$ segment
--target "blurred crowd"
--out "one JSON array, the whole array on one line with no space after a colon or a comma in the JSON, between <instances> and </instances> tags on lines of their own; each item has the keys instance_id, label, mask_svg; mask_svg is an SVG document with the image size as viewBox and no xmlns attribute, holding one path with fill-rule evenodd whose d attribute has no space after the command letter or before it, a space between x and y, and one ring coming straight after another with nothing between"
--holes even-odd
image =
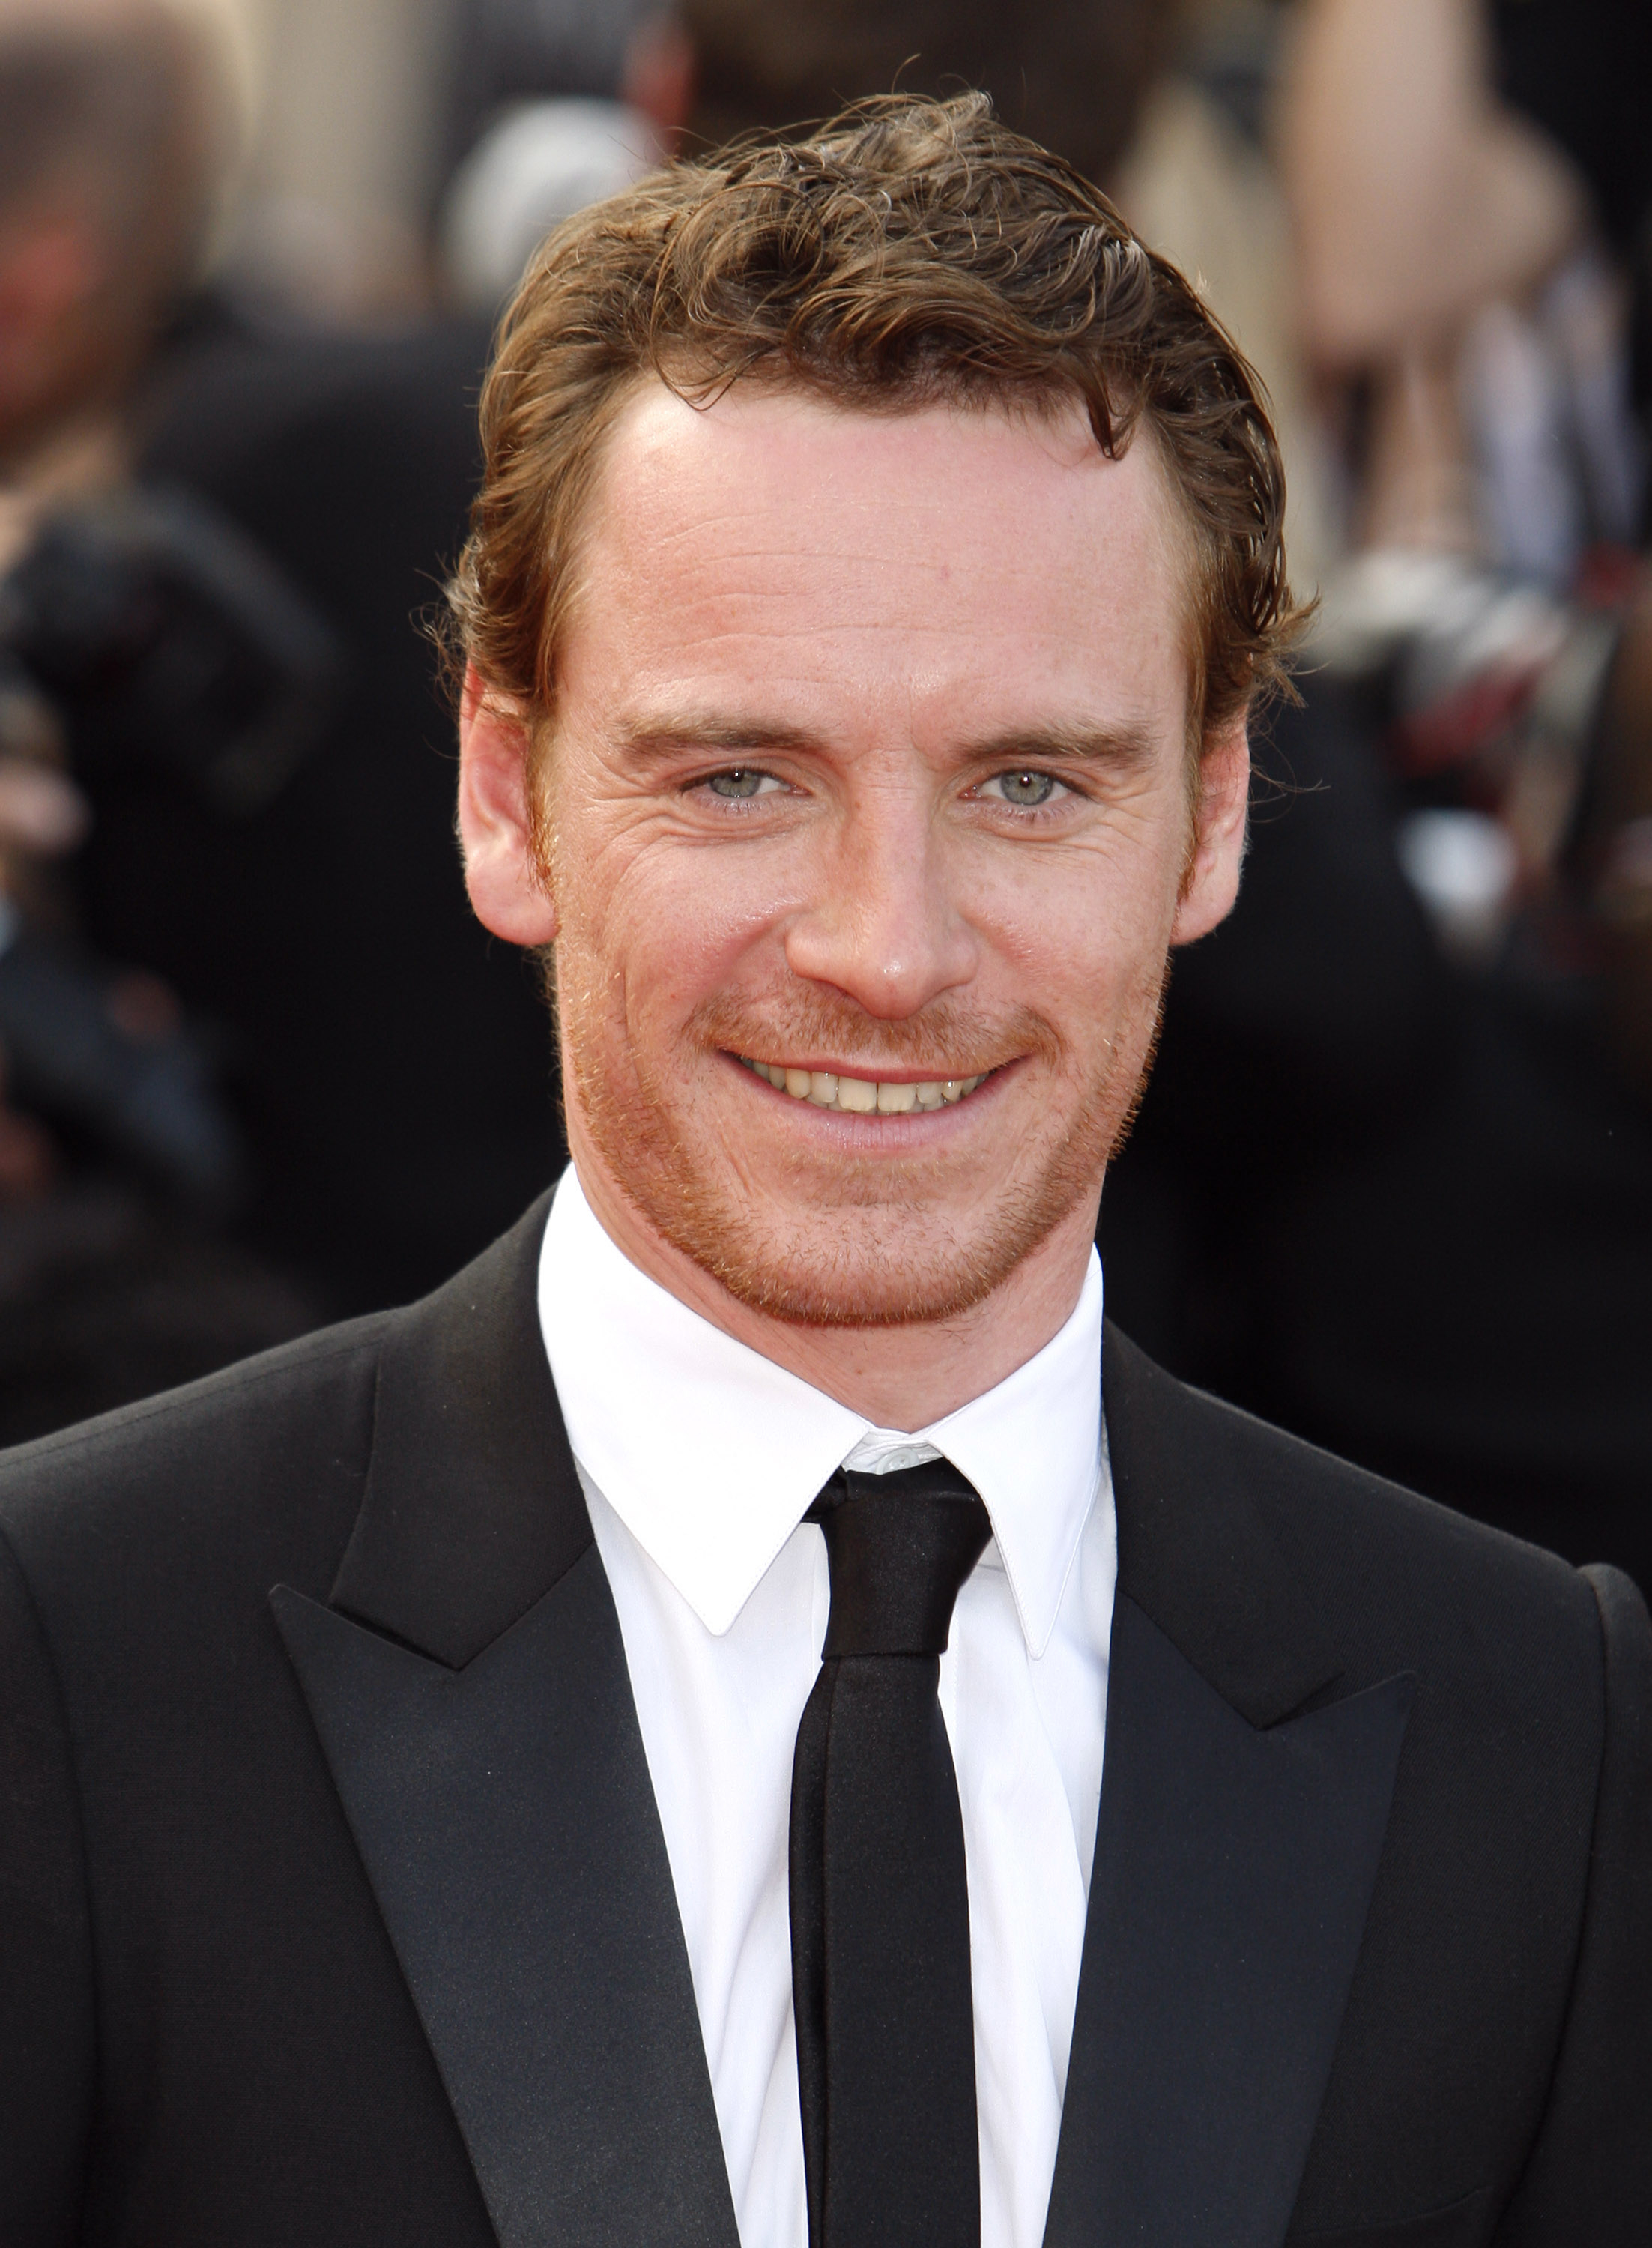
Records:
<instances>
[{"instance_id":1,"label":"blurred crowd","mask_svg":"<svg viewBox=\"0 0 1652 2248\"><path fill-rule=\"evenodd\" d=\"M1251 857L1237 913L1175 967L1155 1075L1106 1193L1101 1236L1113 1314L1171 1368L1361 1462L1582 1560L1613 1559L1652 1586L1652 596L1644 563L1652 341L1652 17L1621 0L0 0L0 1442L20 1439L436 1283L511 1220L559 1166L552 1038L534 966L489 942L466 908L452 837L452 732L426 627L476 476L475 401L495 316L550 228L678 148L820 118L861 94L970 85L1104 186L1150 243L1193 271L1267 382L1288 462L1293 578L1320 600L1297 690L1259 726Z\"/></svg>"}]
</instances>

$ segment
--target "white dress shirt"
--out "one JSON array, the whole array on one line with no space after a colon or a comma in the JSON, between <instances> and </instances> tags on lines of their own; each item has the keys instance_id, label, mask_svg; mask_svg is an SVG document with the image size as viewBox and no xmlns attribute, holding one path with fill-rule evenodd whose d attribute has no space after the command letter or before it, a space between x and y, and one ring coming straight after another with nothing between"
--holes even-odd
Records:
<instances>
[{"instance_id":1,"label":"white dress shirt","mask_svg":"<svg viewBox=\"0 0 1652 2248\"><path fill-rule=\"evenodd\" d=\"M975 1484L995 1532L957 1601L939 1693L958 1778L968 1870L981 2162L983 2248L1038 2248L1044 2231L1066 2083L1100 1781L1117 1539L1100 1407L1101 1271L1093 1251L1077 1307L1057 1336L1006 1381L915 1436L881 1430L703 1319L631 1264L600 1225L570 1168L556 1192L542 1251L538 1302L545 1347L614 1598L677 1897L743 2248L807 2248L806 2208L792 1998L787 1863L790 1785L796 1729L817 1673L830 1601L824 1538L802 1516L841 1463L880 1471L943 1453Z\"/></svg>"}]
</instances>

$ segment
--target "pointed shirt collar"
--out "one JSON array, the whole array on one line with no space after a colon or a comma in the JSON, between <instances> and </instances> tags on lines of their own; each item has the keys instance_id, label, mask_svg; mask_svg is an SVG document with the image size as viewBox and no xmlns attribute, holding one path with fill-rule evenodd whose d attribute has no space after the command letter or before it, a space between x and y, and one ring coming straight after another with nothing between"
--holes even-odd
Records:
<instances>
[{"instance_id":1,"label":"pointed shirt collar","mask_svg":"<svg viewBox=\"0 0 1652 2248\"><path fill-rule=\"evenodd\" d=\"M634 1266L600 1226L570 1166L556 1190L541 1254L538 1301L545 1347L573 1455L639 1543L714 1635L726 1632L827 1479L864 1438L888 1433L706 1320ZM1107 1482L1100 1376L1103 1297L1100 1265L1093 1250L1078 1304L1062 1328L1039 1352L996 1387L904 1442L933 1445L968 1477L985 1502L1031 1654L1047 1646L1085 1522Z\"/></svg>"}]
</instances>

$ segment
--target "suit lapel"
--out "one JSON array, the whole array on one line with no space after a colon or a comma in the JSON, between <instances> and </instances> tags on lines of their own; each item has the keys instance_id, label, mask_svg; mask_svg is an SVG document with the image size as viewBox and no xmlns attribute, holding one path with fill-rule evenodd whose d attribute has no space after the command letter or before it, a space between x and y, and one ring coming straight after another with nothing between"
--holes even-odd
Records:
<instances>
[{"instance_id":1,"label":"suit lapel","mask_svg":"<svg viewBox=\"0 0 1652 2248\"><path fill-rule=\"evenodd\" d=\"M1046 2247L1275 2248L1285 2236L1326 2081L1376 1874L1413 1688L1407 1676L1347 1693L1251 1492L1220 1455L1224 1422L1107 1331L1107 1414L1120 1518L1120 1579L1111 1644L1105 1767L1080 1983Z\"/></svg>"},{"instance_id":2,"label":"suit lapel","mask_svg":"<svg viewBox=\"0 0 1652 2248\"><path fill-rule=\"evenodd\" d=\"M736 2248L735 2222L680 1921L619 1631L538 1338L534 1286L543 1203L497 1249L394 1326L381 1360L373 1460L360 1518L326 1606L278 1587L271 1601L389 1935L422 2019L503 2247L617 2248L656 2242Z\"/></svg>"},{"instance_id":3,"label":"suit lapel","mask_svg":"<svg viewBox=\"0 0 1652 2248\"><path fill-rule=\"evenodd\" d=\"M1069 2077L1046 2247L1274 2248L1284 2238L1321 2099L1368 1906L1411 1692L1399 1679L1265 1731L1254 1728L1213 1690L1128 1596L1119 1596L1114 1619L1105 1774Z\"/></svg>"},{"instance_id":4,"label":"suit lapel","mask_svg":"<svg viewBox=\"0 0 1652 2248\"><path fill-rule=\"evenodd\" d=\"M271 1604L504 2247L666 2243L735 2248L737 2232L680 1922L618 1628L539 1340L534 1287L544 1204L475 1266L392 1325L381 1358L373 1461L356 1529L326 1606L278 1587ZM1121 1532L1104 1788L1047 2248L1275 2248L1284 2236L1326 2080L1381 1851L1410 1689L1403 1678L1349 1692L1244 1474L1222 1452L1226 1418L1172 1382L1109 1328L1106 1402Z\"/></svg>"}]
</instances>

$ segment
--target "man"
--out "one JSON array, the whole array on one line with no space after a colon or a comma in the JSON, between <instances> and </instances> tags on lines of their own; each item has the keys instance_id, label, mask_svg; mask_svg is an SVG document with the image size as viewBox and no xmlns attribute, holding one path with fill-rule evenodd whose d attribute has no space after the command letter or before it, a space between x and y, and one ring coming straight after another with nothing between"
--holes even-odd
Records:
<instances>
[{"instance_id":1,"label":"man","mask_svg":"<svg viewBox=\"0 0 1652 2248\"><path fill-rule=\"evenodd\" d=\"M472 901L496 935L552 951L574 1165L551 1201L439 1294L13 1456L3 1474L3 2233L8 2242L945 2244L1635 2241L1647 2208L1651 1637L1639 1598L1377 1484L1172 1383L1102 1324L1095 1208L1149 1053L1169 947L1211 928L1235 895L1244 822L1246 709L1288 632L1277 456L1245 368L1195 297L1077 176L964 98L874 105L805 147L763 147L654 178L557 236L507 320L483 406L488 471L454 599L467 661L459 812Z\"/></svg>"}]
</instances>

